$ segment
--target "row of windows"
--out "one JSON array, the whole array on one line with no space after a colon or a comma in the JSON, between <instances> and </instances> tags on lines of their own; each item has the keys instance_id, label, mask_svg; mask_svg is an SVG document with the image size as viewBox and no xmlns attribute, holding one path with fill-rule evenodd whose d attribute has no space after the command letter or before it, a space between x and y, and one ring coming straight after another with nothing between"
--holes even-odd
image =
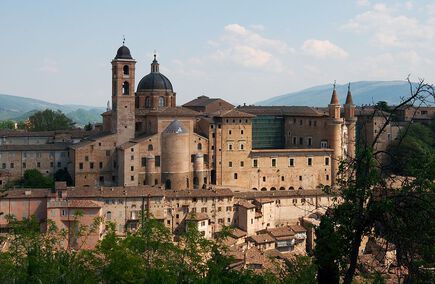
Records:
<instances>
[{"instance_id":1,"label":"row of windows","mask_svg":"<svg viewBox=\"0 0 435 284\"><path fill-rule=\"evenodd\" d=\"M296 159L294 158L288 158L288 166L292 167L296 166ZM271 158L271 167L277 167L277 158ZM258 164L258 159L253 159L252 162L252 166L253 168L257 168L259 163ZM324 160L324 165L329 167L330 161L329 157L325 157ZM313 158L309 157L308 159L307 157L307 164L308 166L312 166L313 164Z\"/></svg>"},{"instance_id":2,"label":"row of windows","mask_svg":"<svg viewBox=\"0 0 435 284\"><path fill-rule=\"evenodd\" d=\"M231 128L229 131L228 129L228 135L232 135L233 131ZM244 133L244 129L240 129L240 135L243 135Z\"/></svg>"},{"instance_id":3,"label":"row of windows","mask_svg":"<svg viewBox=\"0 0 435 284\"><path fill-rule=\"evenodd\" d=\"M313 147L313 141L312 137L305 137L307 138L294 136L292 138L292 144L295 145L304 145L305 141L306 143L306 145L311 147L312 145ZM320 148L328 148L328 144L327 140L322 140L320 143ZM289 134L290 136L290 133Z\"/></svg>"},{"instance_id":4,"label":"row of windows","mask_svg":"<svg viewBox=\"0 0 435 284\"><path fill-rule=\"evenodd\" d=\"M317 121L315 120L308 120L308 121L300 119L299 122L295 117L293 120L293 124L299 124L300 126L304 125L304 121L308 126L312 126L316 127L317 125Z\"/></svg>"},{"instance_id":5,"label":"row of windows","mask_svg":"<svg viewBox=\"0 0 435 284\"><path fill-rule=\"evenodd\" d=\"M25 162L22 163L22 168L25 169L27 168L27 163ZM6 169L7 168L7 164L6 163L2 163L2 169ZM15 168L15 164L14 163L10 163L10 169L14 169ZM36 165L37 168L41 168L41 162L37 162ZM62 163L61 162L57 162L57 166L58 168L62 167ZM54 162L50 162L50 167L53 168L54 166Z\"/></svg>"},{"instance_id":6,"label":"row of windows","mask_svg":"<svg viewBox=\"0 0 435 284\"><path fill-rule=\"evenodd\" d=\"M230 151L231 151L235 149L234 144L236 144L232 142L228 142L227 147L228 145L227 149ZM244 142L240 142L239 140L238 146L238 150L245 150L245 146Z\"/></svg>"},{"instance_id":7,"label":"row of windows","mask_svg":"<svg viewBox=\"0 0 435 284\"><path fill-rule=\"evenodd\" d=\"M33 157L34 156L37 158L41 158L44 152L37 152L23 151L22 154L23 158ZM16 157L16 156L18 152L10 152L8 153L1 153L0 155L0 159L3 155L3 157ZM64 158L65 157L68 155L69 157L69 153L67 152L60 152L60 156ZM55 156L55 152L49 152L48 154L50 158L54 158Z\"/></svg>"}]
</instances>

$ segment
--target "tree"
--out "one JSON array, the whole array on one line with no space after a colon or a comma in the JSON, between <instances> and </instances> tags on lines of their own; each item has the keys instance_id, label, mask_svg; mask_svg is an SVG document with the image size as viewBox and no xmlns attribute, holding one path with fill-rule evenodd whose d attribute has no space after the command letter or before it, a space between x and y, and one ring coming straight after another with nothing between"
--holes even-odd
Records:
<instances>
[{"instance_id":1,"label":"tree","mask_svg":"<svg viewBox=\"0 0 435 284\"><path fill-rule=\"evenodd\" d=\"M0 129L8 130L12 130L15 129L15 122L11 120L3 120L5 121L0 121Z\"/></svg>"},{"instance_id":2,"label":"tree","mask_svg":"<svg viewBox=\"0 0 435 284\"><path fill-rule=\"evenodd\" d=\"M336 195L339 200L322 219L320 226L316 229L317 242L315 250L316 261L318 265L318 283L337 283L340 275L344 283L351 284L358 265L358 256L363 237L372 236L381 237L397 246L397 264L406 266L410 272L406 279L418 282L428 278L428 274L434 266L434 222L435 210L433 206L435 189L434 183L435 177L435 164L432 156L428 159L412 165L413 177L402 180L400 188L392 188L392 182L401 182L396 177L378 162L379 155L384 154L391 156L401 155L401 153L384 153L374 149L379 137L393 118L393 114L387 114L385 123L381 127L371 145L364 145L357 150L355 159L345 161L341 164L339 177L337 181L338 188L334 190L327 189L328 193ZM422 81L414 88L410 81L411 94L390 112L395 113L398 109L411 105L421 105L434 98L435 94L434 87ZM427 283L434 279L432 274Z\"/></svg>"},{"instance_id":3,"label":"tree","mask_svg":"<svg viewBox=\"0 0 435 284\"><path fill-rule=\"evenodd\" d=\"M89 121L89 123L85 125L84 130L87 131L91 131L92 129L92 125Z\"/></svg>"},{"instance_id":4,"label":"tree","mask_svg":"<svg viewBox=\"0 0 435 284\"><path fill-rule=\"evenodd\" d=\"M75 123L73 121L60 111L55 111L48 109L42 111L38 111L29 117L30 125L29 129L32 131L43 131L62 130L72 129Z\"/></svg>"},{"instance_id":5,"label":"tree","mask_svg":"<svg viewBox=\"0 0 435 284\"><path fill-rule=\"evenodd\" d=\"M16 186L30 188L49 188L53 187L54 183L53 179L49 177L44 176L43 174L36 169L29 169L24 172L23 178L16 183Z\"/></svg>"}]
</instances>

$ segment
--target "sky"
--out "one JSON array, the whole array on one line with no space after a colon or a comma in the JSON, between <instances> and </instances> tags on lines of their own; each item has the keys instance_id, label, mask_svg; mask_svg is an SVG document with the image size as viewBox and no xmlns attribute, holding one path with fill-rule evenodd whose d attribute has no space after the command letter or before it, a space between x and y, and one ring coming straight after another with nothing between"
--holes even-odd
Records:
<instances>
[{"instance_id":1,"label":"sky","mask_svg":"<svg viewBox=\"0 0 435 284\"><path fill-rule=\"evenodd\" d=\"M322 84L332 84L336 79L338 84L366 80L404 80L410 73L412 79L424 78L428 82L435 82L435 2L423 0L414 1L328 0L281 1L231 0L207 1L202 0L106 1L43 1L0 0L0 93L40 99L55 103L105 106L111 95L111 62L125 35L125 45L129 47L136 64L136 85L142 77L149 73L153 52L157 52L161 72L170 79L177 94L177 103L181 104L201 95L226 99L236 105L245 103L250 104L275 96Z\"/></svg>"}]
</instances>

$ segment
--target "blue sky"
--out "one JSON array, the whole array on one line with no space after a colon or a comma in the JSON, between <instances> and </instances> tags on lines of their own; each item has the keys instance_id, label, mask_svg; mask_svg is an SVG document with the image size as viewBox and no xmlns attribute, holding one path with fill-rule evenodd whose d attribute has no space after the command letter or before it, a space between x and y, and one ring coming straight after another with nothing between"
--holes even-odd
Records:
<instances>
[{"instance_id":1,"label":"blue sky","mask_svg":"<svg viewBox=\"0 0 435 284\"><path fill-rule=\"evenodd\" d=\"M43 99L52 102L104 106L111 95L110 63L125 34L127 44L137 62L137 81L149 72L153 51L157 50L161 71L172 81L179 104L203 94L213 97L221 97L237 104L254 102L319 84L366 80L403 80L410 73L414 79L423 78L430 82L435 82L435 4L430 1L373 1L369 0L315 1L225 1L35 1L1 0L0 5L0 93Z\"/></svg>"}]
</instances>

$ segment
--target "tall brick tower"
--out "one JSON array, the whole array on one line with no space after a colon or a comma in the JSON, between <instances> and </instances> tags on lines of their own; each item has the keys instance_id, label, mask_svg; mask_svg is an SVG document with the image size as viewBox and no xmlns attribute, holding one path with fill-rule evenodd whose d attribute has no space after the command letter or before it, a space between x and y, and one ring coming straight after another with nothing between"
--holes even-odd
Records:
<instances>
[{"instance_id":1,"label":"tall brick tower","mask_svg":"<svg viewBox=\"0 0 435 284\"><path fill-rule=\"evenodd\" d=\"M351 159L355 157L355 150L356 146L355 131L356 120L355 113L355 104L354 106L350 87L350 82L348 86L348 91L345 104L344 105L344 113L345 123L347 127L348 138L347 143L347 157Z\"/></svg>"},{"instance_id":2,"label":"tall brick tower","mask_svg":"<svg viewBox=\"0 0 435 284\"><path fill-rule=\"evenodd\" d=\"M117 134L117 145L120 145L128 141L129 139L134 138L135 128L135 97L134 93L135 83L135 66L136 62L132 57L129 49L125 46L123 41L123 45L119 48L115 57L112 61L112 132Z\"/></svg>"},{"instance_id":3,"label":"tall brick tower","mask_svg":"<svg viewBox=\"0 0 435 284\"><path fill-rule=\"evenodd\" d=\"M339 101L336 93L335 82L331 98L330 104L328 105L329 113L328 132L330 148L334 150L332 157L331 169L332 183L333 184L335 183L337 174L339 169L339 165L342 158L342 120L340 114L341 110Z\"/></svg>"}]
</instances>

